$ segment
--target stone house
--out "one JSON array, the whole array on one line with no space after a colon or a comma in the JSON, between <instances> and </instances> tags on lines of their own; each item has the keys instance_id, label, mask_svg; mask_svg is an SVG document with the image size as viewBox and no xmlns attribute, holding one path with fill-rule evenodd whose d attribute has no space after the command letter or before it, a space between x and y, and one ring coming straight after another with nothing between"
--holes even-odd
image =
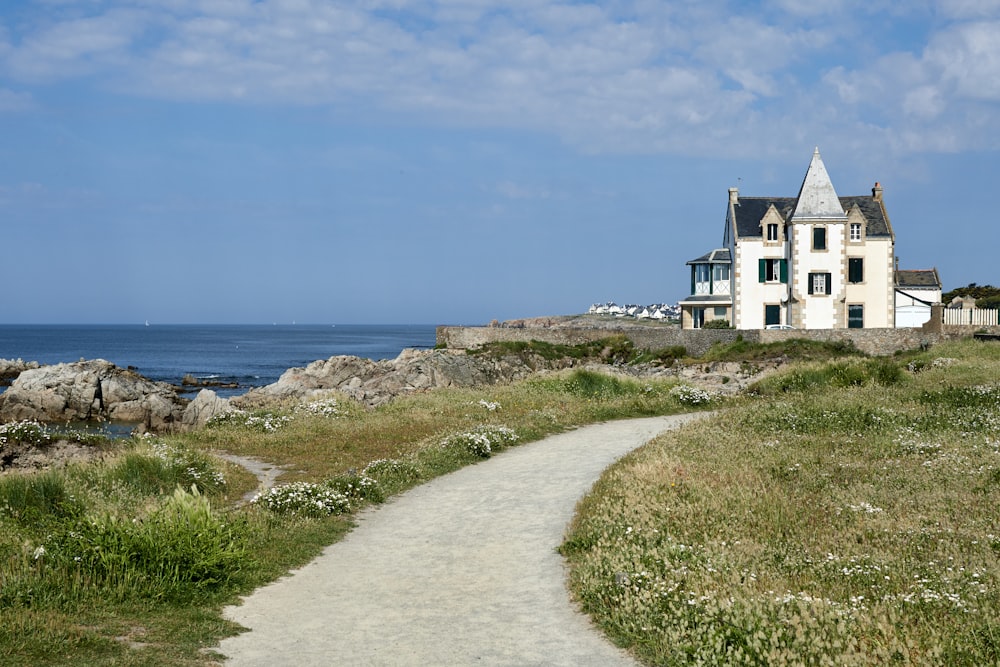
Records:
<instances>
[{"instance_id":1,"label":"stone house","mask_svg":"<svg viewBox=\"0 0 1000 667\"><path fill-rule=\"evenodd\" d=\"M687 263L691 268L691 295L682 301L682 328L699 328L712 319L727 319L737 329L762 329L773 326L806 329L880 328L896 327L897 275L894 251L895 235L884 204L882 188L877 182L869 195L839 197L836 192L817 148L796 197L742 197L737 188L730 188L723 247Z\"/></svg>"}]
</instances>

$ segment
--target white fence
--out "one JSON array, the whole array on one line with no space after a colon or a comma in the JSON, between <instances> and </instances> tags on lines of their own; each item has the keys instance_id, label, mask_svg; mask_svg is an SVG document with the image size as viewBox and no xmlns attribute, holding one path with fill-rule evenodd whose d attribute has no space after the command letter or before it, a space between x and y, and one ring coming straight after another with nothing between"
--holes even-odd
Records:
<instances>
[{"instance_id":1,"label":"white fence","mask_svg":"<svg viewBox=\"0 0 1000 667\"><path fill-rule=\"evenodd\" d=\"M948 325L996 326L998 325L998 313L1000 313L997 309L969 309L945 308L943 311L943 324Z\"/></svg>"}]
</instances>

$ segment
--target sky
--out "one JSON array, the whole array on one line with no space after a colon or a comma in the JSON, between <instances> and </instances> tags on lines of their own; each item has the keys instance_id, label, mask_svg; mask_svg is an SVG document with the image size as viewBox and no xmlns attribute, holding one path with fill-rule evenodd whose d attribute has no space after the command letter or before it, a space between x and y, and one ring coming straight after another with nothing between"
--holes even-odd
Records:
<instances>
[{"instance_id":1,"label":"sky","mask_svg":"<svg viewBox=\"0 0 1000 667\"><path fill-rule=\"evenodd\" d=\"M998 284L996 253L1000 240L994 195L1000 170L1000 0L761 0L618 0L606 2L535 0L4 0L0 5L0 237L3 249L0 323L398 323L465 324L585 312L593 302L675 303L689 292L689 261L722 244L729 187L747 196L795 196L816 146L840 196L867 194L879 180L894 231L901 269L938 268L946 291L969 283Z\"/></svg>"}]
</instances>

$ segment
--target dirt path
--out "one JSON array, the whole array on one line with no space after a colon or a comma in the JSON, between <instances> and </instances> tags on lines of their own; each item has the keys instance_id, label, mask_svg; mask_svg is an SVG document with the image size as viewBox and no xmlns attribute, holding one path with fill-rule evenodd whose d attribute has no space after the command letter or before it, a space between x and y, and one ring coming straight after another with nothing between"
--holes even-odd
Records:
<instances>
[{"instance_id":1,"label":"dirt path","mask_svg":"<svg viewBox=\"0 0 1000 667\"><path fill-rule=\"evenodd\" d=\"M224 615L252 630L222 642L219 651L228 657L227 666L272 665L594 665L635 665L628 655L611 645L569 601L563 560L556 551L577 502L610 463L658 434L697 416L673 416L613 422L586 427L514 449L411 490L388 503L360 514L358 526L342 541L327 548L318 559L289 576L250 595L240 606L227 608Z\"/></svg>"}]
</instances>

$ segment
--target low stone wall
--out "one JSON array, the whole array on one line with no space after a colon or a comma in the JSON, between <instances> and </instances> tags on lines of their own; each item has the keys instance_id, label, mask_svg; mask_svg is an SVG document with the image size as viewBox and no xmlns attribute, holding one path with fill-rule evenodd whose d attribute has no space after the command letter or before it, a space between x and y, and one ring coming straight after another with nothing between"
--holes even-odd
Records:
<instances>
[{"instance_id":1,"label":"low stone wall","mask_svg":"<svg viewBox=\"0 0 1000 667\"><path fill-rule=\"evenodd\" d=\"M800 330L718 330L706 329L694 330L671 327L633 327L611 328L583 327L524 327L520 328L443 326L437 328L437 345L454 349L472 349L491 342L527 342L535 340L558 344L574 345L601 339L616 334L624 335L640 349L656 350L678 345L686 347L688 355L700 356L716 342L727 343L736 340L738 336L749 342L770 343L794 338L832 342L852 342L859 350L872 355L889 355L898 351L928 346L946 340L968 337L984 328L948 326L938 331L915 328Z\"/></svg>"}]
</instances>

